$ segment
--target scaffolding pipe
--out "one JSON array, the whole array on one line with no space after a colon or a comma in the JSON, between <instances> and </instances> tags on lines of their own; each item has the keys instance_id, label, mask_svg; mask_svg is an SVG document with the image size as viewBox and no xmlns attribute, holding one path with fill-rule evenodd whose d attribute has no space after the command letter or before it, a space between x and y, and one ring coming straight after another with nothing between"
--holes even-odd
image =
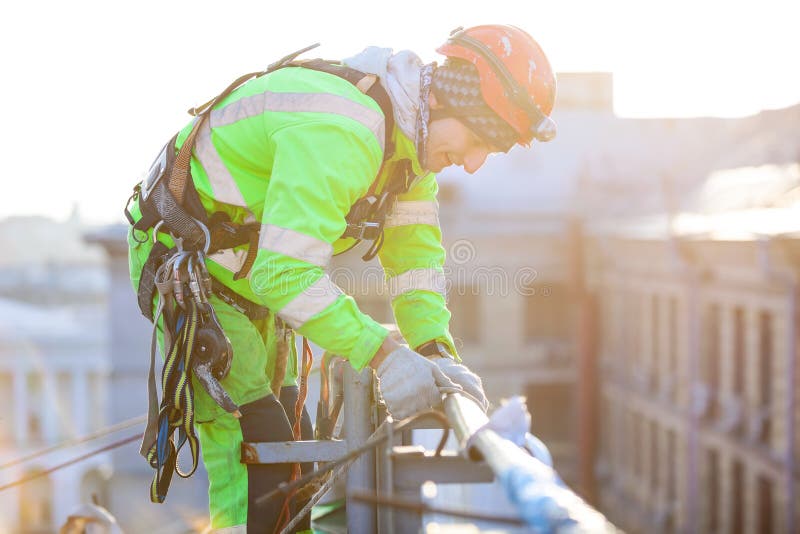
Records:
<instances>
[{"instance_id":1,"label":"scaffolding pipe","mask_svg":"<svg viewBox=\"0 0 800 534\"><path fill-rule=\"evenodd\" d=\"M354 370L349 364L344 367L344 419L343 428L349 451L365 445L371 434L372 371L369 367L360 372ZM360 491L372 491L375 487L375 452L371 451L360 456L352 465L347 474L346 489L348 495ZM375 532L377 527L375 508L369 504L346 498L348 532Z\"/></svg>"},{"instance_id":2,"label":"scaffolding pipe","mask_svg":"<svg viewBox=\"0 0 800 534\"><path fill-rule=\"evenodd\" d=\"M447 394L443 400L446 415L463 451L473 460L483 459L489 466L503 487L510 502L514 504L523 520L537 532L569 533L574 532L615 532L614 528L606 521L605 517L586 503L576 494L564 485L554 470L535 458L511 441L486 426L489 419L475 402L459 394Z\"/></svg>"}]
</instances>

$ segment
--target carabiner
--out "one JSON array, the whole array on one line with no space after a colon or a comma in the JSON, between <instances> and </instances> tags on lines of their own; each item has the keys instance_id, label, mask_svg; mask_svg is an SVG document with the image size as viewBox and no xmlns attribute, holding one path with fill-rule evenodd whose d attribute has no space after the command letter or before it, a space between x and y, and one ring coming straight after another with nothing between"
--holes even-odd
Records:
<instances>
[{"instance_id":1,"label":"carabiner","mask_svg":"<svg viewBox=\"0 0 800 534\"><path fill-rule=\"evenodd\" d=\"M157 235L159 231L161 226L165 223L163 219L159 221L154 225L152 235L152 239L153 243L157 243Z\"/></svg>"}]
</instances>

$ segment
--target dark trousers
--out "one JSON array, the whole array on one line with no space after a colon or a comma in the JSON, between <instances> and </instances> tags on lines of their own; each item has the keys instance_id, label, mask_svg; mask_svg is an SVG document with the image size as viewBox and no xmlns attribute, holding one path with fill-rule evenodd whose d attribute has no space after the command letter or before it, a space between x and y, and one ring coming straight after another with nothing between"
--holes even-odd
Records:
<instances>
[{"instance_id":1,"label":"dark trousers","mask_svg":"<svg viewBox=\"0 0 800 534\"><path fill-rule=\"evenodd\" d=\"M280 402L272 395L242 406L240 423L244 442L254 442L292 441L293 437L292 432L295 416L295 404L299 393L297 386L285 386L281 389ZM283 508L284 496L278 495L259 505L255 504L259 498L290 479L291 471L291 464L273 464L271 465L248 465L248 511L247 520L248 532L272 532ZM310 417L304 406L301 418L301 433L303 441L313 439L313 432ZM291 502L290 512L292 516L304 506L305 502ZM310 529L310 514L297 526L297 530ZM301 464L302 473L309 473L313 468L313 463Z\"/></svg>"}]
</instances>

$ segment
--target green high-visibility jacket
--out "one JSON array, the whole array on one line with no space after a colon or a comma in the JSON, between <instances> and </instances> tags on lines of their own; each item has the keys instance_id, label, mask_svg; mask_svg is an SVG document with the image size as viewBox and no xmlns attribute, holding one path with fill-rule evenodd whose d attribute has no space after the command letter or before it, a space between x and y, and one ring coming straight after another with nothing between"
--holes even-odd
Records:
<instances>
[{"instance_id":1,"label":"green high-visibility jacket","mask_svg":"<svg viewBox=\"0 0 800 534\"><path fill-rule=\"evenodd\" d=\"M209 213L226 212L234 222L261 222L260 240L255 262L246 279L232 280L244 261L247 245L209 255L208 267L212 275L241 295L271 309L298 332L329 351L347 357L357 370L368 364L389 331L359 310L354 300L335 285L325 271L333 255L351 247L353 239L339 239L346 227L345 217L354 203L365 194L377 177L382 185L402 158L411 160L415 174L423 174L412 141L396 128L392 135L397 150L391 159L383 163L384 117L377 103L340 77L308 69L292 67L282 69L244 84L216 106L198 134L191 161L191 174L203 205ZM399 199L385 226L385 242L378 256L386 275L396 321L401 332L412 348L433 339L445 342L456 353L448 327L450 315L445 303L443 267L445 256L438 224L435 175L427 174ZM191 131L191 123L180 132L177 142L179 147Z\"/></svg>"}]
</instances>

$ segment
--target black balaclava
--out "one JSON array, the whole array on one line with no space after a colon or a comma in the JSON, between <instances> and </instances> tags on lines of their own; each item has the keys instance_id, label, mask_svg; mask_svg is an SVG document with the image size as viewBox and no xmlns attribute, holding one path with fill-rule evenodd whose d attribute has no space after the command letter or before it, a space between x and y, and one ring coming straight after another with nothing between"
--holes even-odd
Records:
<instances>
[{"instance_id":1,"label":"black balaclava","mask_svg":"<svg viewBox=\"0 0 800 534\"><path fill-rule=\"evenodd\" d=\"M448 58L443 66L437 68L433 73L432 90L443 109L430 110L431 120L449 117L458 119L483 140L506 153L520 139L515 130L492 110L483 99L480 89L480 79L477 69L472 63L454 58Z\"/></svg>"}]
</instances>

